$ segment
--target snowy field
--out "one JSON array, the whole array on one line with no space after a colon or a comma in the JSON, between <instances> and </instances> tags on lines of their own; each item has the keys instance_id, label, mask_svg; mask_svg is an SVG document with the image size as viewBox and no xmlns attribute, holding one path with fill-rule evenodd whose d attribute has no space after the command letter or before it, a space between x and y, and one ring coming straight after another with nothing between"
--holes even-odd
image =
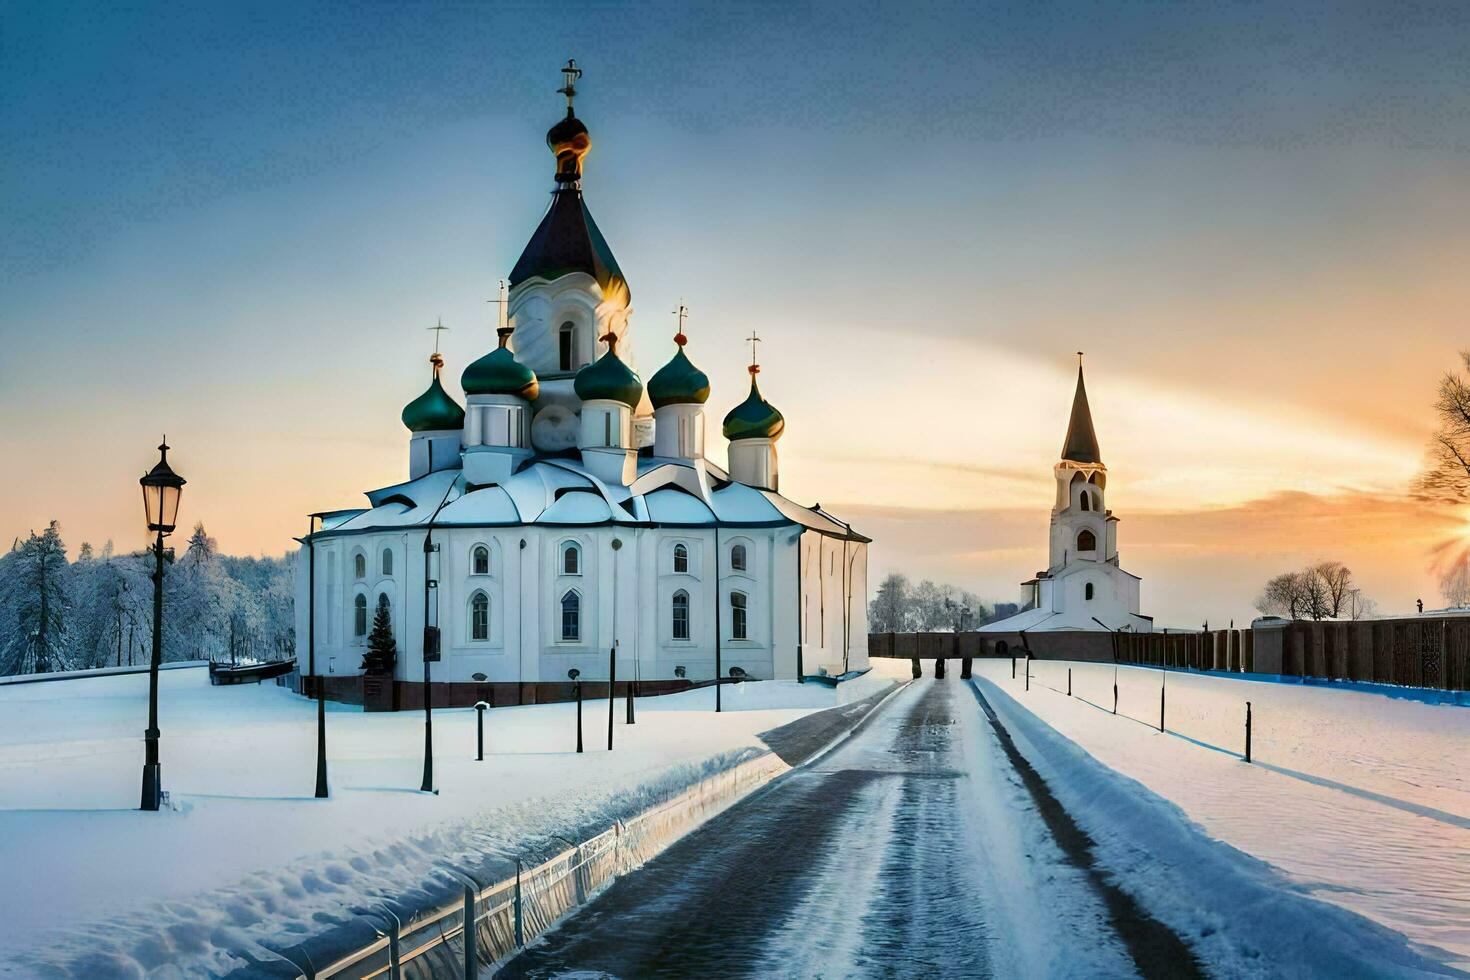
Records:
<instances>
[{"instance_id":1,"label":"snowy field","mask_svg":"<svg viewBox=\"0 0 1470 980\"><path fill-rule=\"evenodd\" d=\"M574 704L498 708L486 713L487 760L476 763L474 709L434 711L436 795L421 793L423 713L365 714L353 707L329 705L327 723L332 799L314 800L315 705L274 685L211 688L203 668L161 673L161 767L174 810L151 814L136 811L147 713L146 673L0 686L0 923L0 973L106 976L202 976L241 965L231 949L270 957L257 943L321 933L373 898L408 898L442 880L445 866L485 871L488 854L507 868L514 856L547 845L551 835L597 829L702 776L765 751L756 735L812 712L870 694L888 681L865 678L838 689L772 681L724 688L724 713L714 714L712 689L639 700L636 725L627 727L619 700L613 753L606 751L607 700L584 705L586 754L575 755Z\"/></svg>"},{"instance_id":2,"label":"snowy field","mask_svg":"<svg viewBox=\"0 0 1470 980\"><path fill-rule=\"evenodd\" d=\"M1456 966L1470 969L1470 707L1429 704L1352 691L1173 672L1167 675L1166 734L1158 733L1160 671L1127 666L1118 670L1118 716L1112 714L1114 669L1109 665L1035 662L1029 691L1025 691L1023 663L1012 681L1010 661L976 661L982 692L992 684L1099 761L1177 805L1208 834L1278 868L1311 895L1357 912L1420 943L1448 951ZM1246 700L1253 709L1253 766L1242 762ZM1068 667L1075 697L1066 697Z\"/></svg>"}]
</instances>

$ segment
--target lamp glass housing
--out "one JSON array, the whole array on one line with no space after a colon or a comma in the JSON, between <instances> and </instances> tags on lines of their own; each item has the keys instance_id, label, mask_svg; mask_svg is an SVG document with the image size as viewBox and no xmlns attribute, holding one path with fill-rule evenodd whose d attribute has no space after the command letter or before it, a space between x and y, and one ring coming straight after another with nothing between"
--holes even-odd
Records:
<instances>
[{"instance_id":1,"label":"lamp glass housing","mask_svg":"<svg viewBox=\"0 0 1470 980\"><path fill-rule=\"evenodd\" d=\"M178 511L183 487L186 481L169 467L166 457L167 444L160 446L161 457L159 463L147 474L140 479L145 507L145 517L149 531L170 533L176 528Z\"/></svg>"}]
</instances>

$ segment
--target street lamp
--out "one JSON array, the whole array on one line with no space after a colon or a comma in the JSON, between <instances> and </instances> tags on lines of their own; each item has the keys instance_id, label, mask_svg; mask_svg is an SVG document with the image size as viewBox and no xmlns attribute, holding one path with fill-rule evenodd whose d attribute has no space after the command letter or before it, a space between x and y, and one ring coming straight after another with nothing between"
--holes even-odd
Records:
<instances>
[{"instance_id":1,"label":"street lamp","mask_svg":"<svg viewBox=\"0 0 1470 980\"><path fill-rule=\"evenodd\" d=\"M161 658L161 633L163 605L164 537L175 530L182 489L186 481L169 467L166 455L169 448L165 440L159 447L160 459L153 469L140 479L144 499L147 528L156 535L153 551L155 556L153 634L149 681L149 723L145 733L145 763L143 771L140 810L158 811L161 800L161 767L159 759L158 680Z\"/></svg>"}]
</instances>

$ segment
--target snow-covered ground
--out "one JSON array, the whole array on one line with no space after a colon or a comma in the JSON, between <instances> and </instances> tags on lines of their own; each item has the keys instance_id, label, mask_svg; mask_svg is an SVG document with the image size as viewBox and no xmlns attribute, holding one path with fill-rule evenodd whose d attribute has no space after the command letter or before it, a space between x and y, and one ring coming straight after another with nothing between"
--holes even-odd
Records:
<instances>
[{"instance_id":1,"label":"snow-covered ground","mask_svg":"<svg viewBox=\"0 0 1470 980\"><path fill-rule=\"evenodd\" d=\"M549 835L599 829L673 790L765 750L756 735L814 711L869 694L888 681L868 678L838 688L769 681L725 688L723 714L714 714L712 689L639 701L636 725L627 727L619 700L613 753L606 751L607 701L584 705L586 754L575 755L574 704L497 708L486 713L487 760L476 763L474 709L437 710L434 715L436 795L421 793L423 713L365 714L356 708L329 705L327 724L332 798L314 800L315 709L313 703L270 684L211 688L203 668L161 673L161 767L175 810L152 814L136 811L147 709L146 673L0 687L0 970L29 975L50 968L93 976L129 976L163 967L158 975L199 976L241 965L230 951L244 949L269 957L257 942L321 933L373 899L411 899L450 866L484 871L488 854L505 864Z\"/></svg>"},{"instance_id":2,"label":"snow-covered ground","mask_svg":"<svg viewBox=\"0 0 1470 980\"><path fill-rule=\"evenodd\" d=\"M1025 690L1022 667L1012 681L1010 661L976 661L983 692L991 683L1097 760L1180 807L1205 833L1274 866L1311 895L1361 914L1420 943L1448 951L1457 967L1470 968L1470 707L1426 704L1347 690L1243 680L1211 675L1168 672L1166 734L1158 733L1160 671L1128 667L1118 669L1118 717L1112 714L1114 669L1109 665L1034 662L1030 691ZM1246 700L1253 709L1253 766L1242 762ZM1065 696L1069 667L1075 698ZM1075 815L1086 826L1086 806Z\"/></svg>"}]
</instances>

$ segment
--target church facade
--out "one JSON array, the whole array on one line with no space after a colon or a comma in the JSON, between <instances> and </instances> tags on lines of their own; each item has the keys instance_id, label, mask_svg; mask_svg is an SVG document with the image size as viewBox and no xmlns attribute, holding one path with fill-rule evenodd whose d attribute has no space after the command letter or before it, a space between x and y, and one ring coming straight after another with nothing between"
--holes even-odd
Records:
<instances>
[{"instance_id":1,"label":"church facade","mask_svg":"<svg viewBox=\"0 0 1470 980\"><path fill-rule=\"evenodd\" d=\"M707 458L705 406L712 382L690 359L682 321L647 383L634 369L631 288L584 201L581 170L592 140L572 107L580 72L570 62L565 72L566 114L546 136L556 162L551 205L509 275L494 348L461 371L462 403L444 387L442 357L431 357L431 383L401 414L408 433L408 479L367 493L368 507L319 513L301 547L297 612L298 656L331 696L349 700L390 681L396 707L421 706L424 651L430 650L434 703L518 703L566 696L570 669L586 680L605 680L615 659L618 680L641 679L648 691L739 674L760 680L846 672L867 667L867 538L822 508L802 506L780 495L777 446L787 423L758 386L759 364L749 365L748 397L722 420L729 467ZM392 676L371 685L360 676L369 633L379 606L387 607L398 655Z\"/></svg>"},{"instance_id":2,"label":"church facade","mask_svg":"<svg viewBox=\"0 0 1470 980\"><path fill-rule=\"evenodd\" d=\"M1012 634L1067 631L1109 631L1152 632L1152 618L1140 614L1140 578L1122 569L1118 549L1118 518L1106 507L1107 467L1103 464L1093 423L1079 354L1078 373L1070 419L1060 459L1053 469L1055 492L1050 521L1048 567L1021 585L1021 613L980 627L983 632Z\"/></svg>"}]
</instances>

